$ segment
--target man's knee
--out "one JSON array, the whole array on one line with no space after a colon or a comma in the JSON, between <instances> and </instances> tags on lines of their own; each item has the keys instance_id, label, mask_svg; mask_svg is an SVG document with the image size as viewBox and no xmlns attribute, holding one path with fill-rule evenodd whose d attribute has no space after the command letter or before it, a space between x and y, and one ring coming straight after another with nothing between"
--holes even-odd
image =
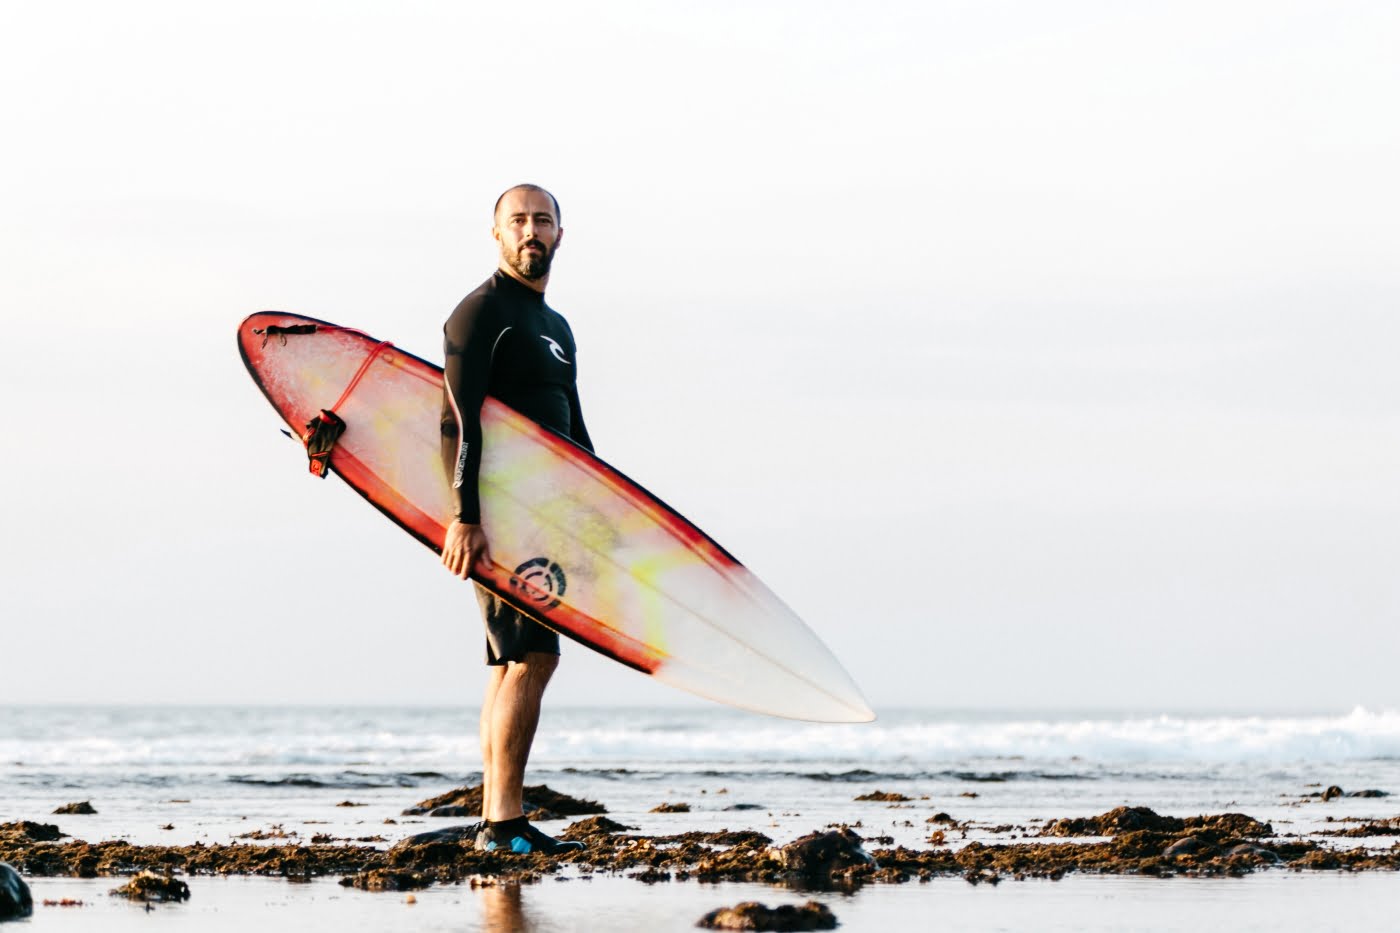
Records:
<instances>
[{"instance_id":1,"label":"man's knee","mask_svg":"<svg viewBox=\"0 0 1400 933\"><path fill-rule=\"evenodd\" d=\"M555 653L531 651L525 654L525 659L522 663L537 671L551 673L557 668L561 656Z\"/></svg>"},{"instance_id":2,"label":"man's knee","mask_svg":"<svg viewBox=\"0 0 1400 933\"><path fill-rule=\"evenodd\" d=\"M523 660L510 662L507 667L506 676L508 680L513 680L520 684L530 684L541 690L559 664L559 655L545 652L527 652Z\"/></svg>"}]
</instances>

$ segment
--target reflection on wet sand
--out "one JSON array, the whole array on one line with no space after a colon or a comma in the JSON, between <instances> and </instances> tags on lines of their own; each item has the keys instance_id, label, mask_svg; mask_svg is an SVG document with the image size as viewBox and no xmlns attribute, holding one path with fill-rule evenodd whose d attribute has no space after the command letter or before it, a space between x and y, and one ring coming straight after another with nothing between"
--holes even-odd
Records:
<instances>
[{"instance_id":1,"label":"reflection on wet sand","mask_svg":"<svg viewBox=\"0 0 1400 933\"><path fill-rule=\"evenodd\" d=\"M482 929L486 933L524 933L535 930L536 926L524 908L521 884L508 882L492 883L488 882L474 886L481 909Z\"/></svg>"}]
</instances>

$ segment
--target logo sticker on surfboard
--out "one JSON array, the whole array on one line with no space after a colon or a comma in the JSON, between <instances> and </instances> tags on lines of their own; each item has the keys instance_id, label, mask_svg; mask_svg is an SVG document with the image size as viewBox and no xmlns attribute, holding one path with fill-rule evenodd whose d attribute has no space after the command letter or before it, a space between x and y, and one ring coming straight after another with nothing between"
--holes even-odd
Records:
<instances>
[{"instance_id":1,"label":"logo sticker on surfboard","mask_svg":"<svg viewBox=\"0 0 1400 933\"><path fill-rule=\"evenodd\" d=\"M566 589L566 575L559 565L546 557L540 556L527 561L517 567L511 577L509 584L511 591L530 603L542 609L551 609L558 605Z\"/></svg>"}]
</instances>

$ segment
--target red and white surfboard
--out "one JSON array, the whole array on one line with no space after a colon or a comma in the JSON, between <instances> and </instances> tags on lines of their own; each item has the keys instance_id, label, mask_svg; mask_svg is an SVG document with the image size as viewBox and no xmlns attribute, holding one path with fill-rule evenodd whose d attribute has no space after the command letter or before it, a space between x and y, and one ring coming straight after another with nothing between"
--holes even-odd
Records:
<instances>
[{"instance_id":1,"label":"red and white surfboard","mask_svg":"<svg viewBox=\"0 0 1400 933\"><path fill-rule=\"evenodd\" d=\"M562 634L668 684L726 704L778 716L826 722L871 721L874 717L857 686L817 636L755 576L695 526L601 459L489 397L481 409L483 444L479 484L483 523L490 537L494 570L477 581ZM364 333L294 314L267 311L249 316L238 328L239 350L254 380L289 427L301 437L308 422L327 408L347 424L329 457L329 467L382 513L437 553L454 508L440 453L442 369Z\"/></svg>"}]
</instances>

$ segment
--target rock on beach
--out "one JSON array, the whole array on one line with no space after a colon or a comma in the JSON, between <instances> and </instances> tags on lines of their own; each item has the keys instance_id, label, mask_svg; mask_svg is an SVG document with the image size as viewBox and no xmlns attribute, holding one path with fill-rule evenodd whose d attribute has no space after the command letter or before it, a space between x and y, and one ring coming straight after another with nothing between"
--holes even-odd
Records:
<instances>
[{"instance_id":1,"label":"rock on beach","mask_svg":"<svg viewBox=\"0 0 1400 933\"><path fill-rule=\"evenodd\" d=\"M862 838L849 829L844 827L833 831L810 833L781 848L779 858L784 868L811 877L825 877L846 868L873 864L874 860L862 847Z\"/></svg>"},{"instance_id":2,"label":"rock on beach","mask_svg":"<svg viewBox=\"0 0 1400 933\"><path fill-rule=\"evenodd\" d=\"M0 922L25 918L32 914L32 896L27 884L15 869L6 863L0 861Z\"/></svg>"},{"instance_id":3,"label":"rock on beach","mask_svg":"<svg viewBox=\"0 0 1400 933\"><path fill-rule=\"evenodd\" d=\"M770 908L759 902L744 902L732 907L719 908L706 914L698 922L696 926L707 929L767 931L807 931L836 929L837 923L836 917L825 905L815 901L809 901L801 905L781 905L775 908Z\"/></svg>"},{"instance_id":4,"label":"rock on beach","mask_svg":"<svg viewBox=\"0 0 1400 933\"><path fill-rule=\"evenodd\" d=\"M574 797L557 792L544 784L523 787L524 807L526 815L536 822L572 816L583 816L606 813L606 808L598 802ZM419 802L416 806L405 809L402 816L430 816L454 818L474 818L482 811L482 790L480 785L468 785Z\"/></svg>"},{"instance_id":5,"label":"rock on beach","mask_svg":"<svg viewBox=\"0 0 1400 933\"><path fill-rule=\"evenodd\" d=\"M111 891L111 895L147 902L185 901L191 897L187 883L179 879L149 871L142 871L124 885Z\"/></svg>"}]
</instances>

